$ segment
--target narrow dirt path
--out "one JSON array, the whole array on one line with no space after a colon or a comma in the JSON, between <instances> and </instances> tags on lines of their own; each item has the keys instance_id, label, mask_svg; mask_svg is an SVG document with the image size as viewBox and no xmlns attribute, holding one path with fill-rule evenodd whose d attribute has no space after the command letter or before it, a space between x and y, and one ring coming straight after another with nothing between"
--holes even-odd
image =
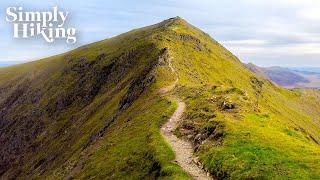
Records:
<instances>
[{"instance_id":1,"label":"narrow dirt path","mask_svg":"<svg viewBox=\"0 0 320 180\"><path fill-rule=\"evenodd\" d=\"M193 157L193 150L192 145L190 142L177 138L173 133L177 126L185 109L185 103L177 97L173 98L178 102L178 106L174 113L171 117L161 128L161 133L162 135L171 146L175 153L176 157L175 161L188 173L192 176L193 179L200 180L213 179L200 167L197 164ZM176 76L176 80L172 85L162 88L160 91L161 94L167 93L174 89L174 88L179 80L178 75L173 67L171 63L171 59L169 59L169 65L170 69L174 72Z\"/></svg>"}]
</instances>

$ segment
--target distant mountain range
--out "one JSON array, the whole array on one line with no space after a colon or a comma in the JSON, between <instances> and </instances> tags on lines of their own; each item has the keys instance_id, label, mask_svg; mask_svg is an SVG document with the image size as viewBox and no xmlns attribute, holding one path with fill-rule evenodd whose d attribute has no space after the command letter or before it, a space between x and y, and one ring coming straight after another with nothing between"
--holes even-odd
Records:
<instances>
[{"instance_id":1,"label":"distant mountain range","mask_svg":"<svg viewBox=\"0 0 320 180\"><path fill-rule=\"evenodd\" d=\"M275 66L273 67L260 67L255 65L251 63L247 63L249 64L245 64L251 71L264 77L269 79L275 83L281 86L288 88L320 88L320 68L307 68L303 67L299 68L287 68Z\"/></svg>"},{"instance_id":2,"label":"distant mountain range","mask_svg":"<svg viewBox=\"0 0 320 180\"><path fill-rule=\"evenodd\" d=\"M320 67L291 67L293 68L289 68L289 69L298 71L311 72L320 73Z\"/></svg>"}]
</instances>

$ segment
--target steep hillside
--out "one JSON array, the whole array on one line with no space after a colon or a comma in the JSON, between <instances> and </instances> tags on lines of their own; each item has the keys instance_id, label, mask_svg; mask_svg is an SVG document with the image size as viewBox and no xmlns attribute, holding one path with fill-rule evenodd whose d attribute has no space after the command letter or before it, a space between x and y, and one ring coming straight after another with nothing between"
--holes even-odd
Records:
<instances>
[{"instance_id":1,"label":"steep hillside","mask_svg":"<svg viewBox=\"0 0 320 180\"><path fill-rule=\"evenodd\" d=\"M151 179L155 178L176 179L190 179L189 175L173 161L175 156L168 143L160 134L160 126L168 120L178 106L173 97L179 97L186 105L181 122L175 133L179 137L192 143L195 153L199 158L206 170L218 178L272 178L311 179L320 178L320 118L320 93L314 90L310 91L286 90L273 85L270 81L251 72L232 54L209 36L180 18L173 18L152 26L134 30L116 37L88 45L64 54L34 62L0 69L0 177L5 178L29 179L34 178L119 179ZM163 91L163 87L171 87L171 91Z\"/></svg>"},{"instance_id":2,"label":"steep hillside","mask_svg":"<svg viewBox=\"0 0 320 180\"><path fill-rule=\"evenodd\" d=\"M175 104L170 102L167 98L157 96L154 89L161 81L156 82L156 70L159 65L159 57L164 51L156 42L154 38L155 34L165 29L165 23L125 33L117 37L85 46L65 54L34 62L2 69L0 71L0 126L1 130L0 165L0 173L1 177L40 178L63 178L72 177L83 178L92 177L101 178L110 177L115 179L129 177L138 178L160 176L187 176L179 167L170 161L174 156L161 137L158 128L160 123L165 121L174 110Z\"/></svg>"}]
</instances>

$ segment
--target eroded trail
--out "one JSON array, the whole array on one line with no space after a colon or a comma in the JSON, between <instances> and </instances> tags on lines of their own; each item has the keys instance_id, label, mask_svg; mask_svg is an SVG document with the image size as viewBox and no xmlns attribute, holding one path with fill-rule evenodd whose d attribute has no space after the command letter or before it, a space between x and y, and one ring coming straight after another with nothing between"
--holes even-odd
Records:
<instances>
[{"instance_id":1,"label":"eroded trail","mask_svg":"<svg viewBox=\"0 0 320 180\"><path fill-rule=\"evenodd\" d=\"M201 167L197 165L196 161L194 161L192 144L189 142L185 140L180 139L175 136L173 132L176 128L178 124L185 109L185 104L183 101L176 97L173 98L178 102L178 106L174 113L171 117L161 128L161 133L166 140L171 146L175 153L176 157L176 162L188 173L193 177L193 179L201 180L212 179ZM172 90L176 85L179 79L177 74L171 64L171 60L169 60L169 66L172 71L176 74L177 78L175 82L171 85L160 90L160 93L166 93Z\"/></svg>"}]
</instances>

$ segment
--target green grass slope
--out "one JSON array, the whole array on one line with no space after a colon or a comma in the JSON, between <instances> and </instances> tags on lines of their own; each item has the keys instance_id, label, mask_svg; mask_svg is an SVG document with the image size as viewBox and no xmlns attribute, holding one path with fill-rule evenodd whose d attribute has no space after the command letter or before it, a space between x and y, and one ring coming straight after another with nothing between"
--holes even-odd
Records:
<instances>
[{"instance_id":1,"label":"green grass slope","mask_svg":"<svg viewBox=\"0 0 320 180\"><path fill-rule=\"evenodd\" d=\"M159 131L160 123L164 122L173 113L175 106L168 98L157 95L156 86L163 81L156 78L157 70L159 66L159 57L163 52L154 39L153 35L165 28L165 23L132 31L110 39L85 46L65 54L34 62L0 69L0 126L1 130L0 143L0 177L5 178L12 178L25 179L34 178L38 179L91 178L102 179L106 178L115 179L134 179L162 177L167 178L173 177L185 179L189 177L181 168L172 162L174 154L162 138ZM160 71L166 75L169 71L165 67Z\"/></svg>"},{"instance_id":2,"label":"green grass slope","mask_svg":"<svg viewBox=\"0 0 320 180\"><path fill-rule=\"evenodd\" d=\"M275 86L269 81L249 72L238 59L207 35L180 19L170 27L171 31L169 37L173 37L170 42L165 43L171 53L174 65L179 71L180 80L177 94L184 98L187 103L187 111L180 129L177 133L193 142L197 153L207 169L218 177L234 179L243 178L270 179L320 179L320 149L319 145L320 139L320 119L319 90L312 91L286 90Z\"/></svg>"},{"instance_id":3,"label":"green grass slope","mask_svg":"<svg viewBox=\"0 0 320 180\"><path fill-rule=\"evenodd\" d=\"M275 86L269 81L253 74L232 54L206 34L179 18L173 18L152 26L134 30L116 37L88 45L61 55L30 63L0 69L0 143L0 178L31 179L63 179L67 178L84 179L187 179L191 178L173 162L174 154L168 145L160 135L159 128L172 114L176 107L169 95L159 95L159 89L174 83L175 77L168 66L169 58L179 77L179 81L173 93L185 101L187 105L183 120L175 133L182 138L186 138L194 144L195 152L206 169L219 178L236 179L242 178L265 179L320 179L320 118L320 93L315 90L287 90Z\"/></svg>"}]
</instances>

